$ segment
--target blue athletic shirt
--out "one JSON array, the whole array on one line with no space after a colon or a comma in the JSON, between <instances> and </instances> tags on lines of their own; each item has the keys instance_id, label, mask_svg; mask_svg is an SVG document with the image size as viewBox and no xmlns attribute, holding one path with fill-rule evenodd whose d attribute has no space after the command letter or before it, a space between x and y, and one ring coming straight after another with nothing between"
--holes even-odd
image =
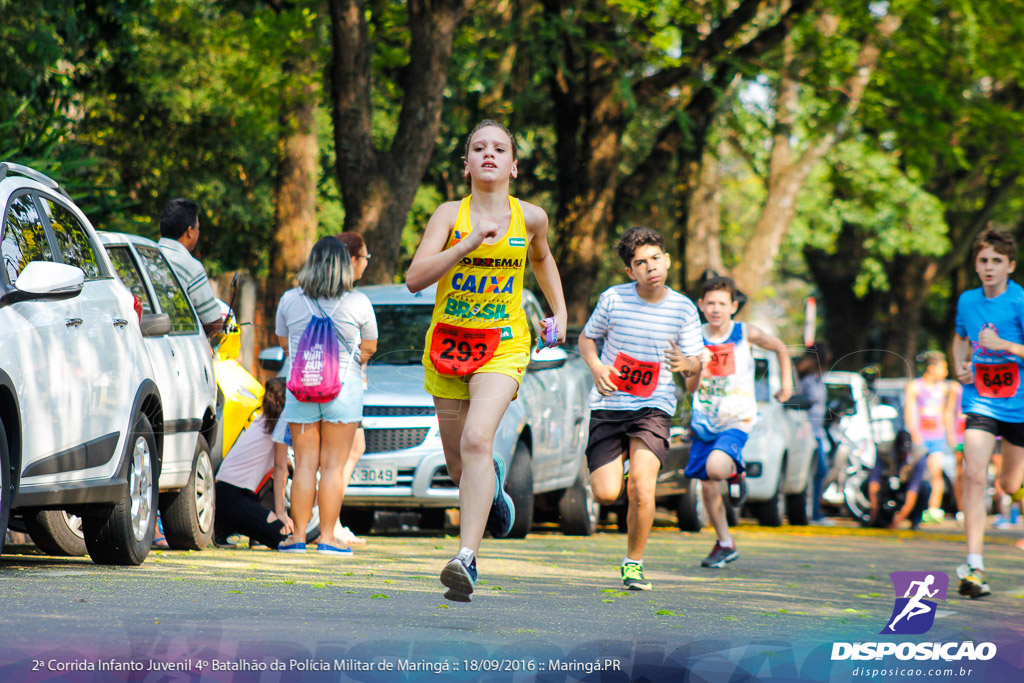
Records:
<instances>
[{"instance_id":1,"label":"blue athletic shirt","mask_svg":"<svg viewBox=\"0 0 1024 683\"><path fill-rule=\"evenodd\" d=\"M686 356L698 356L704 347L697 308L688 297L670 289L659 303L652 304L645 301L636 293L636 283L627 283L611 287L601 294L595 309L583 330L583 334L593 340L605 339L600 359L606 365L621 369L620 354L625 354L638 361L655 365L657 377L652 386L642 386L636 392L650 394L642 397L619 389L610 396L604 396L593 386L588 400L593 410L637 410L653 406L673 416L676 406L675 386L672 374L664 360L665 352L671 348L669 341L675 342L678 349Z\"/></svg>"},{"instance_id":2,"label":"blue athletic shirt","mask_svg":"<svg viewBox=\"0 0 1024 683\"><path fill-rule=\"evenodd\" d=\"M1024 392L1021 388L1021 379L1024 374L1024 360L1006 351L992 351L984 349L978 342L980 331L986 326L992 326L1001 339L1020 344L1024 342L1024 289L1014 281L1010 281L1005 292L995 298L986 298L982 287L963 292L958 300L956 318L956 334L970 340L975 382L963 387L962 412L983 416L1010 423L1024 423Z\"/></svg>"}]
</instances>

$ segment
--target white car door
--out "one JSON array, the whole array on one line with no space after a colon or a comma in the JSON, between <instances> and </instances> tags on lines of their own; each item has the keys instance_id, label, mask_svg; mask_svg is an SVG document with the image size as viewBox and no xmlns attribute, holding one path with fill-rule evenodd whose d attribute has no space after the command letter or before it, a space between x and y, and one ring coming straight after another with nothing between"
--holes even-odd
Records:
<instances>
[{"instance_id":1,"label":"white car door","mask_svg":"<svg viewBox=\"0 0 1024 683\"><path fill-rule=\"evenodd\" d=\"M85 407L88 384L84 379L75 339L79 336L82 317L79 303L76 297L68 300L28 301L11 304L3 313L4 327L0 332L4 356L12 355L21 362L6 368L18 390L24 440L22 452L37 461L65 452L101 434L86 419ZM32 261L55 261L52 245L47 236L33 196L29 191L13 194L6 207L0 240L5 280L14 285L21 271ZM21 464L28 471L34 463L27 460ZM52 472L50 467L36 472Z\"/></svg>"},{"instance_id":2,"label":"white car door","mask_svg":"<svg viewBox=\"0 0 1024 683\"><path fill-rule=\"evenodd\" d=\"M128 295L120 286L112 273L108 273L97 253L102 247L92 238L79 217L70 209L54 198L40 194L40 202L55 238L63 263L82 269L86 275L82 291L77 298L80 305L82 324L78 326L75 338L80 376L87 388L86 402L77 414L87 414L92 427L107 439L129 428L130 411L133 400L131 379L133 370L127 337L132 331L129 327Z\"/></svg>"},{"instance_id":3,"label":"white car door","mask_svg":"<svg viewBox=\"0 0 1024 683\"><path fill-rule=\"evenodd\" d=\"M212 378L209 371L203 368L201 353L207 353L206 362L210 363L209 346L201 340L202 328L184 290L178 282L165 258L157 247L136 244L135 248L140 258L140 263L153 289L160 311L170 316L170 333L162 339L168 349L175 376L173 384L174 417L169 430L165 419L165 439L171 438L180 457L178 471L187 474L190 470L201 425L204 407L198 397L207 395L205 390ZM168 397L161 385L166 407Z\"/></svg>"}]
</instances>

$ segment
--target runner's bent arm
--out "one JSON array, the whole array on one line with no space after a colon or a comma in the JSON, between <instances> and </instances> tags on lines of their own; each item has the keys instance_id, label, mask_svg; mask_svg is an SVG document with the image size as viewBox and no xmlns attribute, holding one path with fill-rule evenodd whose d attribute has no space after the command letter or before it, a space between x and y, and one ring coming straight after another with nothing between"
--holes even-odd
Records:
<instances>
[{"instance_id":1,"label":"runner's bent arm","mask_svg":"<svg viewBox=\"0 0 1024 683\"><path fill-rule=\"evenodd\" d=\"M780 339L765 332L756 326L747 324L749 342L763 349L776 352L780 369L781 389L774 395L779 402L785 402L792 396L793 390L791 360L786 346Z\"/></svg>"},{"instance_id":2,"label":"runner's bent arm","mask_svg":"<svg viewBox=\"0 0 1024 683\"><path fill-rule=\"evenodd\" d=\"M547 241L547 235L549 223L545 210L525 202L521 202L527 230L530 239L529 246L529 255L530 263L538 283L556 320L559 344L564 343L566 337L567 319L567 311L559 273Z\"/></svg>"},{"instance_id":3,"label":"runner's bent arm","mask_svg":"<svg viewBox=\"0 0 1024 683\"><path fill-rule=\"evenodd\" d=\"M578 346L582 357L590 369L599 392L604 395L610 395L616 391L616 387L610 379L614 369L602 363L598 355L595 341L581 333L578 340Z\"/></svg>"},{"instance_id":4,"label":"runner's bent arm","mask_svg":"<svg viewBox=\"0 0 1024 683\"><path fill-rule=\"evenodd\" d=\"M406 275L406 283L409 290L414 293L422 290L437 282L463 258L478 247L484 239L495 237L499 229L497 224L472 230L467 237L448 249L443 249L458 214L459 202L448 202L438 207L428 222L424 235Z\"/></svg>"},{"instance_id":5,"label":"runner's bent arm","mask_svg":"<svg viewBox=\"0 0 1024 683\"><path fill-rule=\"evenodd\" d=\"M959 382L963 384L971 384L974 380L970 354L971 352L970 340L955 333L952 347L956 376Z\"/></svg>"},{"instance_id":6,"label":"runner's bent arm","mask_svg":"<svg viewBox=\"0 0 1024 683\"><path fill-rule=\"evenodd\" d=\"M1024 344L1015 343L1001 338L998 335L992 328L984 328L979 333L979 343L985 348L996 351L1004 351L1014 355L1020 358L1024 358Z\"/></svg>"}]
</instances>

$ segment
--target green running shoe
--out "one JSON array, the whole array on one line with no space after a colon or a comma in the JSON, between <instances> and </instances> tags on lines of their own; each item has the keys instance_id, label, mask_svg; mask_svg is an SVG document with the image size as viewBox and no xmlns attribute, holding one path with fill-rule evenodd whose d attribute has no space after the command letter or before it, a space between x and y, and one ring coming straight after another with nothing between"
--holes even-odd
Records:
<instances>
[{"instance_id":1,"label":"green running shoe","mask_svg":"<svg viewBox=\"0 0 1024 683\"><path fill-rule=\"evenodd\" d=\"M621 567L622 580L626 588L630 590L640 590L644 591L651 590L652 584L644 578L643 568L641 564L631 562L624 563Z\"/></svg>"}]
</instances>

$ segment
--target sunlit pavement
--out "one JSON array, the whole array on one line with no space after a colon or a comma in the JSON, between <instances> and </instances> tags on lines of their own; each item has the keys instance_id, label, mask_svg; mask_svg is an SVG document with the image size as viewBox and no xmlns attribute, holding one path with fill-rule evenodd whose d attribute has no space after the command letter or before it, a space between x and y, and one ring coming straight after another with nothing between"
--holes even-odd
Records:
<instances>
[{"instance_id":1,"label":"sunlit pavement","mask_svg":"<svg viewBox=\"0 0 1024 683\"><path fill-rule=\"evenodd\" d=\"M128 644L144 649L158 643L201 641L210 644L267 641L370 643L461 638L477 642L535 647L625 637L663 643L715 638L731 642L760 638L871 639L882 628L894 605L889 573L898 570L941 570L950 575L950 589L930 638L977 638L994 627L1024 635L1024 553L1013 545L1024 530L992 532L985 554L993 596L973 601L957 597L954 567L964 560L963 534L952 521L917 532L860 529L843 520L836 527L785 527L770 529L741 523L735 533L741 558L720 571L698 567L715 542L710 530L688 535L671 528L671 518L660 517L645 554L645 573L655 586L651 592L624 592L618 568L625 551L625 535L606 529L591 537L566 537L542 528L524 540L484 540L479 563L480 579L471 604L447 603L437 577L441 567L457 550L457 538L435 534L371 535L352 559L286 554L263 550L154 551L140 568L98 567L85 558L47 558L30 546L7 547L0 561L0 627L7 652L61 641L69 646L98 647Z\"/></svg>"}]
</instances>

